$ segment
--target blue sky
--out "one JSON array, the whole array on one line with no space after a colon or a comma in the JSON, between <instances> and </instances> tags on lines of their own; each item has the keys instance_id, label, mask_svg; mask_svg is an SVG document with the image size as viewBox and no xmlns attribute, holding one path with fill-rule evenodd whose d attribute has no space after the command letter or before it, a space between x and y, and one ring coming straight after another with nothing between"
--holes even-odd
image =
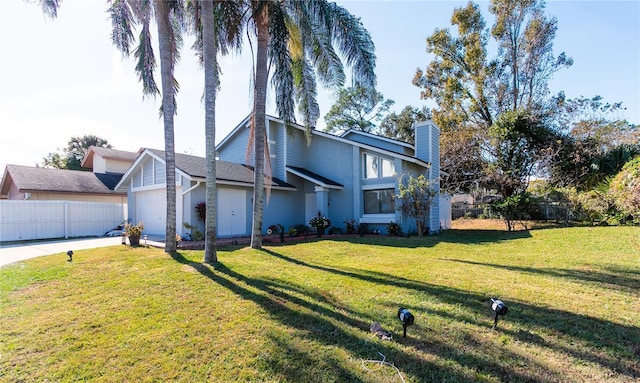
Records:
<instances>
[{"instance_id":1,"label":"blue sky","mask_svg":"<svg viewBox=\"0 0 640 383\"><path fill-rule=\"evenodd\" d=\"M94 134L105 138L117 149L135 151L142 147L163 148L163 127L158 115L160 98L143 99L132 59L123 59L111 44L106 2L89 0L64 0L56 20L45 19L37 5L18 0L4 2L0 22L0 169L8 163L33 166L49 153L65 146L71 136ZM554 54L565 52L574 59L574 65L557 73L550 83L551 92L564 90L568 97L602 95L607 102L622 101L626 108L619 116L636 124L640 123L640 1L547 1L547 14L558 18L558 29L554 43ZM434 105L419 98L420 90L410 83L417 67L424 68L431 59L425 51L425 39L436 28L449 27L452 10L467 3L458 1L352 1L338 2L361 19L376 43L378 90L397 102L392 109L398 111L406 105ZM178 115L175 121L176 152L204 155L204 114L201 98L203 90L203 73L197 64L188 39L176 74L181 87L178 97ZM217 141L221 140L251 111L251 60L248 48L245 53L224 58L222 62L223 77L217 103ZM334 100L332 91L322 91L319 98L322 116L328 111ZM488 2L479 2L490 26L492 21L486 11ZM273 101L267 104L270 112L274 114ZM318 127L325 127L321 117Z\"/></svg>"}]
</instances>

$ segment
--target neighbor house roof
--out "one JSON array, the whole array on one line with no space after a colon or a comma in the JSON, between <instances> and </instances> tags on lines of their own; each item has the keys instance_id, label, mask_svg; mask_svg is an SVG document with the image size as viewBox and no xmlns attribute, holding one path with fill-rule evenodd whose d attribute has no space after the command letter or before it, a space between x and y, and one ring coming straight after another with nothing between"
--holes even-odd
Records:
<instances>
[{"instance_id":1,"label":"neighbor house roof","mask_svg":"<svg viewBox=\"0 0 640 383\"><path fill-rule=\"evenodd\" d=\"M239 184L248 186L252 186L254 181L254 172L252 167L240 164L217 160L216 163L216 177L217 183L224 183ZM185 175L191 178L200 179L205 179L207 170L206 163L206 159L201 157L177 153L175 155L176 168ZM144 149L139 158L143 156L145 152L162 161L165 162L165 151L154 149ZM276 178L272 178L272 186L277 187L291 189L296 187ZM135 167L136 163L123 175L123 180L128 177Z\"/></svg>"},{"instance_id":2,"label":"neighbor house roof","mask_svg":"<svg viewBox=\"0 0 640 383\"><path fill-rule=\"evenodd\" d=\"M0 194L6 194L9 189L9 183L11 180L20 193L46 192L59 193L80 193L89 194L118 195L124 194L121 192L117 192L111 189L119 181L120 175L102 175L102 179L92 172L85 171L32 167L17 165L7 165L5 171L0 188Z\"/></svg>"},{"instance_id":3,"label":"neighbor house roof","mask_svg":"<svg viewBox=\"0 0 640 383\"><path fill-rule=\"evenodd\" d=\"M108 148L94 146L90 146L81 164L82 167L87 168L93 168L93 159L94 153L99 155L106 159L116 160L121 161L127 161L133 163L137 157L139 153L119 150Z\"/></svg>"}]
</instances>

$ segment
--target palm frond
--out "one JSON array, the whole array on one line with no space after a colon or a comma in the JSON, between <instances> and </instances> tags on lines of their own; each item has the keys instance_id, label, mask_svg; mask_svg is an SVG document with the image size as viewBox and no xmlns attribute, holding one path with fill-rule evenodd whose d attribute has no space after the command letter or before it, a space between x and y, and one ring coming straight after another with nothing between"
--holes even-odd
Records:
<instances>
[{"instance_id":1,"label":"palm frond","mask_svg":"<svg viewBox=\"0 0 640 383\"><path fill-rule=\"evenodd\" d=\"M223 55L229 54L229 50L240 51L243 41L243 29L246 22L241 2L235 1L221 1L215 3L215 17L216 35L218 39L218 46L219 52Z\"/></svg>"},{"instance_id":2,"label":"palm frond","mask_svg":"<svg viewBox=\"0 0 640 383\"><path fill-rule=\"evenodd\" d=\"M373 42L369 33L364 27L360 19L352 15L345 9L334 3L328 3L325 1L321 1L326 15L325 23L329 24L332 34L332 38L348 65L352 68L354 84L369 88L375 88L376 84L375 65L375 47Z\"/></svg>"},{"instance_id":3,"label":"palm frond","mask_svg":"<svg viewBox=\"0 0 640 383\"><path fill-rule=\"evenodd\" d=\"M156 60L154 55L149 27L149 23L147 21L143 26L139 36L138 45L134 51L134 57L138 60L135 69L139 79L143 85L143 96L154 96L160 93L160 92L154 78L154 71L156 67Z\"/></svg>"},{"instance_id":4,"label":"palm frond","mask_svg":"<svg viewBox=\"0 0 640 383\"><path fill-rule=\"evenodd\" d=\"M330 23L325 22L326 17L322 15L323 8L318 6L319 1L302 1L298 2L293 2L290 7L295 18L297 27L299 31L302 45L307 56L311 61L317 72L320 81L327 87L343 87L346 78L341 60L339 56L334 49L331 35L332 33Z\"/></svg>"},{"instance_id":5,"label":"palm frond","mask_svg":"<svg viewBox=\"0 0 640 383\"><path fill-rule=\"evenodd\" d=\"M40 5L44 14L53 19L57 17L57 11L60 5L61 0L39 0Z\"/></svg>"},{"instance_id":6,"label":"palm frond","mask_svg":"<svg viewBox=\"0 0 640 383\"><path fill-rule=\"evenodd\" d=\"M122 52L124 56L129 56L131 45L134 41L133 27L137 24L134 19L130 8L126 0L114 0L111 4L108 10L111 19L112 29L111 38L114 45Z\"/></svg>"},{"instance_id":7,"label":"palm frond","mask_svg":"<svg viewBox=\"0 0 640 383\"><path fill-rule=\"evenodd\" d=\"M272 83L274 87L276 96L276 109L280 118L288 122L295 122L295 116L294 89L292 66L292 61L288 47L288 42L290 37L287 27L287 18L286 14L282 8L276 5L269 6L269 18L269 55L270 63L275 68L272 79Z\"/></svg>"},{"instance_id":8,"label":"palm frond","mask_svg":"<svg viewBox=\"0 0 640 383\"><path fill-rule=\"evenodd\" d=\"M310 140L310 134L312 129L314 129L320 114L319 106L317 100L317 96L316 81L313 69L307 61L302 58L293 62L293 71L294 77L295 95L298 106L298 112L302 115L303 123L306 128L307 140Z\"/></svg>"}]
</instances>

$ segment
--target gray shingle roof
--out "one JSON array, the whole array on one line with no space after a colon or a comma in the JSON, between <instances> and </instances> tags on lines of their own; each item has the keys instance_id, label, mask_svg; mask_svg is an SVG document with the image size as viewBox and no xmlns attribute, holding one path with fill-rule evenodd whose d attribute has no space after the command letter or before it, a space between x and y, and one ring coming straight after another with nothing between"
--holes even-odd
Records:
<instances>
[{"instance_id":1,"label":"gray shingle roof","mask_svg":"<svg viewBox=\"0 0 640 383\"><path fill-rule=\"evenodd\" d=\"M219 181L225 181L243 183L253 186L254 178L254 172L252 168L246 165L217 160L216 163L216 179ZM202 178L206 178L206 159L202 157L176 153L176 168L192 177ZM274 186L294 188L296 187L276 178L272 178ZM155 149L147 149L164 160L165 157L164 151Z\"/></svg>"},{"instance_id":2,"label":"gray shingle roof","mask_svg":"<svg viewBox=\"0 0 640 383\"><path fill-rule=\"evenodd\" d=\"M132 152L113 149L101 147L92 146L93 151L103 157L103 158L119 160L124 160L132 162L137 158L138 154L137 152Z\"/></svg>"},{"instance_id":3,"label":"gray shingle roof","mask_svg":"<svg viewBox=\"0 0 640 383\"><path fill-rule=\"evenodd\" d=\"M125 193L113 191L99 179L97 175L91 172L83 171L32 167L17 165L7 165L6 174L9 175L20 192L50 192L73 193L108 194L113 194L120 195ZM104 179L109 184L113 184L113 179ZM109 175L109 177L121 177L121 175Z\"/></svg>"},{"instance_id":4,"label":"gray shingle roof","mask_svg":"<svg viewBox=\"0 0 640 383\"><path fill-rule=\"evenodd\" d=\"M287 166L288 169L291 169L297 172L318 184L323 184L329 186L333 186L341 188L345 186L341 184L332 180L303 168L291 166Z\"/></svg>"}]
</instances>

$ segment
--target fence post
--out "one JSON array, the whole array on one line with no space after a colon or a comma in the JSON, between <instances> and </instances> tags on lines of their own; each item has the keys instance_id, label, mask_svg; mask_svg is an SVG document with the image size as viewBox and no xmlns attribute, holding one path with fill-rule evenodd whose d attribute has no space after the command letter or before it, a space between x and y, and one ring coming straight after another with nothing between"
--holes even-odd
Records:
<instances>
[{"instance_id":1,"label":"fence post","mask_svg":"<svg viewBox=\"0 0 640 383\"><path fill-rule=\"evenodd\" d=\"M65 239L68 239L69 237L69 228L68 209L68 202L64 202L64 235Z\"/></svg>"}]
</instances>

